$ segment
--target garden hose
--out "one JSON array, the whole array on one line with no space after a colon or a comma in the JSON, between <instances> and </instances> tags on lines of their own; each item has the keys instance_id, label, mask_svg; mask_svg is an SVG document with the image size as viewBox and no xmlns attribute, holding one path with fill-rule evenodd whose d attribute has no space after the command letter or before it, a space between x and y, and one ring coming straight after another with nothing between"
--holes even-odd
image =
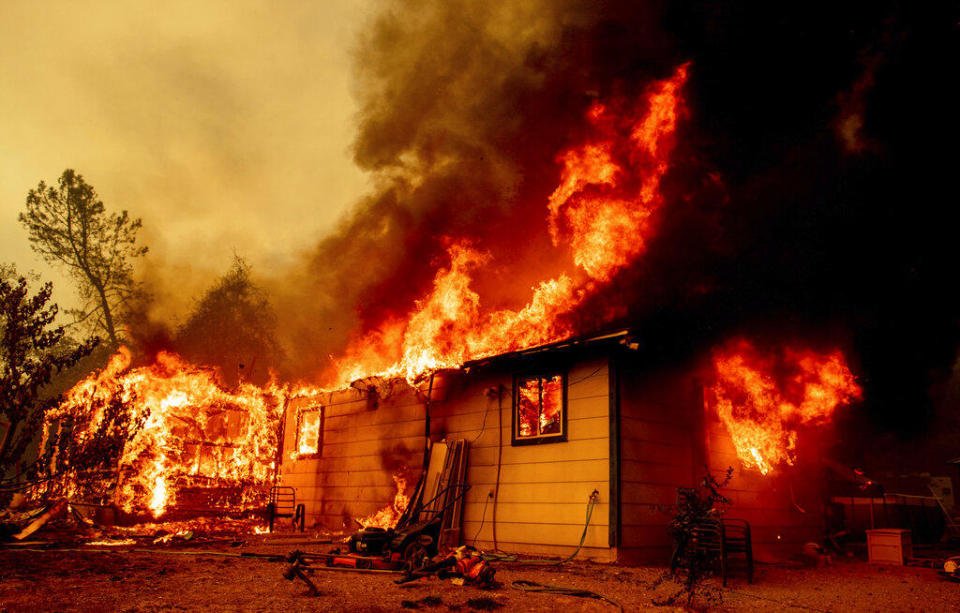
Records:
<instances>
[{"instance_id":1,"label":"garden hose","mask_svg":"<svg viewBox=\"0 0 960 613\"><path fill-rule=\"evenodd\" d=\"M572 560L578 555L584 544L590 523L594 507L599 501L599 491L595 489L589 496L586 511L585 525L578 545L576 549L571 555L566 558L558 560L524 559L519 559L514 555L493 553L481 555L484 560L521 564L534 565L543 565L548 566L561 565Z\"/></svg>"}]
</instances>

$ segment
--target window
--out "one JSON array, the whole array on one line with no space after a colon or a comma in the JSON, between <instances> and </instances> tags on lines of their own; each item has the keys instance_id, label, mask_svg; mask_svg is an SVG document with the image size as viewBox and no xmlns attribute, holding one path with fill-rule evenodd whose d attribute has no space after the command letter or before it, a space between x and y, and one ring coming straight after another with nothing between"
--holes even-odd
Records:
<instances>
[{"instance_id":1,"label":"window","mask_svg":"<svg viewBox=\"0 0 960 613\"><path fill-rule=\"evenodd\" d=\"M513 445L536 444L565 441L567 436L566 429L566 411L565 374L552 374L517 377L515 383Z\"/></svg>"},{"instance_id":2,"label":"window","mask_svg":"<svg viewBox=\"0 0 960 613\"><path fill-rule=\"evenodd\" d=\"M322 439L322 409L317 407L298 410L297 427L296 452L298 458L315 458L319 456Z\"/></svg>"}]
</instances>

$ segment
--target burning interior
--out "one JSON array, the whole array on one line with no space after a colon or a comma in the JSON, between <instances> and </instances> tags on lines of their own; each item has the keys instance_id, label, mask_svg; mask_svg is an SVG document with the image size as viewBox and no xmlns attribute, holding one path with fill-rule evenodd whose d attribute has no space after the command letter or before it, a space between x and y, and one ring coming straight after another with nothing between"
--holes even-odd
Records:
<instances>
[{"instance_id":1,"label":"burning interior","mask_svg":"<svg viewBox=\"0 0 960 613\"><path fill-rule=\"evenodd\" d=\"M278 461L277 448L283 398L277 391L244 384L230 392L218 383L213 371L186 364L173 355L161 353L152 366L131 368L131 353L122 347L102 372L95 373L75 386L56 409L46 414L40 450L43 466L41 485L34 495L67 499L72 502L114 506L130 516L145 515L153 519L177 519L190 514L206 514L262 508Z\"/></svg>"}]
</instances>

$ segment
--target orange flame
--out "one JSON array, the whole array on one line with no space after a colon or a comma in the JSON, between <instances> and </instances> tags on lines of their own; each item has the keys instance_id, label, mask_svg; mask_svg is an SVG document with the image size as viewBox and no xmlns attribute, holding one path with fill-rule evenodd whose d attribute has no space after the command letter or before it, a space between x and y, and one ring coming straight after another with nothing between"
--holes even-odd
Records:
<instances>
[{"instance_id":1,"label":"orange flame","mask_svg":"<svg viewBox=\"0 0 960 613\"><path fill-rule=\"evenodd\" d=\"M276 454L282 391L273 386L265 390L245 383L230 392L219 385L212 371L188 364L172 353L160 353L154 365L130 369L130 351L122 346L101 372L92 374L69 391L60 405L47 413L41 449L46 448L51 431L60 422L72 423L71 440L81 444L95 437L105 418L105 409L111 398L118 398L130 418L127 432L112 432L118 440L127 440L120 454L117 468L118 480L112 501L128 512L147 510L157 518L177 501L178 492L185 488L210 486L235 488L241 496L240 506L252 505L272 477ZM63 495L70 497L78 493L82 467L57 466Z\"/></svg>"},{"instance_id":2,"label":"orange flame","mask_svg":"<svg viewBox=\"0 0 960 613\"><path fill-rule=\"evenodd\" d=\"M320 432L320 413L317 411L310 411L303 414L303 420L300 426L299 442L298 446L297 453L301 455L306 455L315 454L317 451Z\"/></svg>"},{"instance_id":3,"label":"orange flame","mask_svg":"<svg viewBox=\"0 0 960 613\"><path fill-rule=\"evenodd\" d=\"M343 357L335 362L337 390L362 377L404 377L411 383L430 371L458 367L467 361L560 340L574 333L563 318L643 252L654 230L653 216L664 201L659 186L669 167L677 121L682 111L681 91L688 74L684 64L670 78L654 83L635 106L616 101L592 106L587 115L593 138L560 154L561 181L547 202L547 220L554 246L563 247L573 266L564 273L537 283L525 305L518 309L487 310L472 285L476 271L490 263L492 256L465 240L450 240L448 265L437 270L431 291L404 317L388 321L351 344ZM160 353L152 366L130 369L131 353L122 347L103 370L78 383L46 418L43 449L52 430L69 421L70 435L78 443L94 439L107 421L105 409L111 398L118 398L136 426L114 434L127 440L120 456L114 502L127 511L148 510L157 518L164 514L188 488L206 484L243 490L244 505L263 492L273 471L278 444L276 427L284 394L293 392L271 386L265 390L246 383L229 392L218 384L212 372L186 363L174 354ZM397 492L390 506L359 522L366 526L393 526L408 504L405 479L396 475ZM78 492L76 468L67 466L57 482L67 498ZM551 411L544 411L539 428L550 428ZM297 392L308 395L321 390Z\"/></svg>"},{"instance_id":4,"label":"orange flame","mask_svg":"<svg viewBox=\"0 0 960 613\"><path fill-rule=\"evenodd\" d=\"M394 319L355 341L336 365L338 386L366 376L404 377L411 383L429 371L458 367L464 362L555 341L570 336L574 330L561 319L643 252L653 230L651 218L664 201L659 186L669 166L677 120L682 108L681 90L687 78L687 65L682 65L668 79L654 83L639 106L644 112L613 112L624 104L594 105L587 113L595 138L558 156L562 166L560 183L547 204L549 229L555 246L565 243L577 269L538 283L526 305L518 310L484 311L479 295L471 288L474 272L490 262L491 257L466 241L453 241L448 249L449 265L437 271L431 292L419 302L406 318Z\"/></svg>"},{"instance_id":5,"label":"orange flame","mask_svg":"<svg viewBox=\"0 0 960 613\"><path fill-rule=\"evenodd\" d=\"M785 349L781 356L763 355L742 339L724 350L716 352L713 362L717 380L711 390L715 410L730 434L739 457L745 466L758 469L765 476L778 465L794 463L798 426L823 424L830 420L836 408L861 398L861 390L840 351L822 354L809 350Z\"/></svg>"},{"instance_id":6,"label":"orange flame","mask_svg":"<svg viewBox=\"0 0 960 613\"><path fill-rule=\"evenodd\" d=\"M388 529L395 526L406 509L409 503L409 497L405 493L407 482L405 478L399 474L392 475L396 486L396 492L392 503L373 514L365 518L357 518L356 521L365 528L378 527L376 528Z\"/></svg>"}]
</instances>

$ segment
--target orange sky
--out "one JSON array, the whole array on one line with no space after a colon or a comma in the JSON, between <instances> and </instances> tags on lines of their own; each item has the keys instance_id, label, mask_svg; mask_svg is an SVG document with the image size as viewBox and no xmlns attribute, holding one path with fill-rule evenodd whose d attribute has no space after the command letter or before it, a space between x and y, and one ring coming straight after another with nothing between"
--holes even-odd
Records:
<instances>
[{"instance_id":1,"label":"orange sky","mask_svg":"<svg viewBox=\"0 0 960 613\"><path fill-rule=\"evenodd\" d=\"M351 53L357 32L373 14L368 2L346 1L259 2L244 0L189 2L69 1L3 0L0 11L0 262L13 262L22 270L34 269L58 285L57 300L69 305L72 288L34 255L16 218L28 191L42 179L50 183L67 167L78 169L97 190L109 209L125 208L144 219L143 239L151 249L148 265L174 288L160 300L177 312L216 274L225 272L235 251L263 272L282 266L324 234L367 187L366 178L352 163L350 150L356 106L351 95Z\"/></svg>"}]
</instances>

